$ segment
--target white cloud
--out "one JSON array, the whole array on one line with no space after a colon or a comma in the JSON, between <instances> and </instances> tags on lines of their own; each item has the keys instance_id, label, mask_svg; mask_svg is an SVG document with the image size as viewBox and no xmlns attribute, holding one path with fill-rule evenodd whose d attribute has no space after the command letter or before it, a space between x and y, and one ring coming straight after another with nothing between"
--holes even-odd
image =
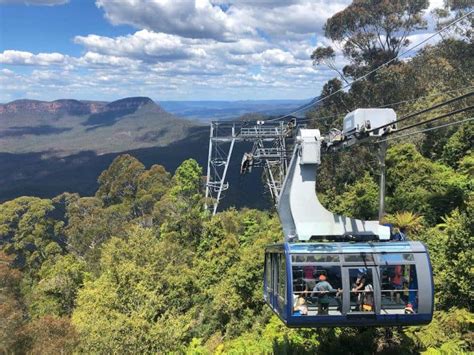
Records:
<instances>
[{"instance_id":1,"label":"white cloud","mask_svg":"<svg viewBox=\"0 0 474 355\"><path fill-rule=\"evenodd\" d=\"M138 28L143 28L158 32L173 34L189 38L210 38L222 41L233 41L237 33L251 32L251 29L243 27L236 21L232 15L232 9L228 12L223 11L221 7L213 4L207 0L123 0L119 1L113 0L97 0L96 5L104 10L107 18L114 24L127 24L132 25Z\"/></svg>"},{"instance_id":2,"label":"white cloud","mask_svg":"<svg viewBox=\"0 0 474 355\"><path fill-rule=\"evenodd\" d=\"M28 5L49 6L62 5L67 3L71 0L0 0L0 4L21 4Z\"/></svg>"},{"instance_id":3,"label":"white cloud","mask_svg":"<svg viewBox=\"0 0 474 355\"><path fill-rule=\"evenodd\" d=\"M54 99L67 96L88 99L113 99L123 96L145 95L158 99L234 99L257 98L297 98L317 96L324 82L338 74L323 66L312 67L310 56L316 46L333 44L323 34L322 26L328 18L348 5L352 0L100 0L96 0L96 4L112 24L130 24L137 28L137 32L115 37L102 36L95 34L74 37L74 42L84 48L83 55L76 57L55 53L35 53L13 50L0 51L0 65L28 65L20 74L0 67L0 78L2 93L0 99L19 93L37 92L40 98ZM340 49L336 48L336 65L340 68L346 64ZM420 33L409 38L414 42L426 38L427 34ZM39 2L59 3L62 1L44 0Z\"/></svg>"},{"instance_id":4,"label":"white cloud","mask_svg":"<svg viewBox=\"0 0 474 355\"><path fill-rule=\"evenodd\" d=\"M67 56L59 53L43 53L35 54L28 52L24 51L10 50L6 50L2 53L0 53L0 64L25 65L40 65L63 64L67 61Z\"/></svg>"},{"instance_id":5,"label":"white cloud","mask_svg":"<svg viewBox=\"0 0 474 355\"><path fill-rule=\"evenodd\" d=\"M194 57L205 56L205 51L199 47L199 43L178 36L152 32L148 30L141 30L132 35L122 36L114 38L94 35L80 36L75 36L75 42L84 46L90 51L112 56L125 57L147 61L172 61ZM192 44L198 44L197 46Z\"/></svg>"}]
</instances>

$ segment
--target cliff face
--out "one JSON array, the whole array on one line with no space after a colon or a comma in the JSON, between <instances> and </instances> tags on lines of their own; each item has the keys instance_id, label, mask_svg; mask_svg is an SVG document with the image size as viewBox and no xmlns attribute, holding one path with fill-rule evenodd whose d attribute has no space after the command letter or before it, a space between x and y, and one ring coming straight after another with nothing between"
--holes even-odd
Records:
<instances>
[{"instance_id":1,"label":"cliff face","mask_svg":"<svg viewBox=\"0 0 474 355\"><path fill-rule=\"evenodd\" d=\"M6 104L0 105L0 115L17 114L28 114L32 113L37 114L67 115L74 116L78 116L94 114L127 110L137 110L146 105L155 105L157 110L162 110L154 101L146 97L131 97L107 103L99 101L83 101L68 99L55 100L50 102L33 100L17 100Z\"/></svg>"}]
</instances>

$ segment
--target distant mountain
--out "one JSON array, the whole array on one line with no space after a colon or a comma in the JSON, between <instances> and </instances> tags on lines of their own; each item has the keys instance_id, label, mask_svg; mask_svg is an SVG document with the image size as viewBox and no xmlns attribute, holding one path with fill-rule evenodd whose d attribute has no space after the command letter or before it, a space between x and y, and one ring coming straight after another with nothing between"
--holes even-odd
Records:
<instances>
[{"instance_id":1,"label":"distant mountain","mask_svg":"<svg viewBox=\"0 0 474 355\"><path fill-rule=\"evenodd\" d=\"M247 114L258 114L268 116L272 116L286 114L303 105L311 101L309 100L250 100L228 101L163 101L160 103L165 110L172 113L180 116L203 121L222 120L236 119Z\"/></svg>"},{"instance_id":2,"label":"distant mountain","mask_svg":"<svg viewBox=\"0 0 474 355\"><path fill-rule=\"evenodd\" d=\"M6 104L0 105L0 114L4 117L13 117L16 115L23 115L28 113L35 114L48 114L61 116L62 115L85 115L94 113L103 112L108 102L94 101L81 101L69 99L65 99L49 102L33 100L25 100L17 100Z\"/></svg>"},{"instance_id":3,"label":"distant mountain","mask_svg":"<svg viewBox=\"0 0 474 355\"><path fill-rule=\"evenodd\" d=\"M179 118L167 112L159 105L149 98L145 97L131 97L111 102L68 100L58 100L50 102L31 100L17 100L0 106L0 152L11 153L45 152L49 155L65 156L87 150L93 151L98 154L102 154L158 146L165 146L188 135L190 130L197 126L196 122Z\"/></svg>"},{"instance_id":4,"label":"distant mountain","mask_svg":"<svg viewBox=\"0 0 474 355\"><path fill-rule=\"evenodd\" d=\"M112 102L67 100L58 100L50 102L31 100L17 100L0 106L0 202L24 195L53 197L63 192L78 192L84 196L93 194L97 188L97 178L116 156L126 152L137 157L148 167L159 163L172 172L186 159L194 157L204 168L207 164L209 131L207 125L178 117L172 114L149 98L143 97L131 97ZM250 148L239 144L235 149L228 176L231 187L227 192L221 207L229 206L267 208L271 206L268 196L263 195L260 172L243 177L239 175L241 156ZM245 113L264 108L269 112L278 106L273 101L259 102L242 102L224 104L215 102L193 103L194 109L214 111L212 119L235 118Z\"/></svg>"}]
</instances>

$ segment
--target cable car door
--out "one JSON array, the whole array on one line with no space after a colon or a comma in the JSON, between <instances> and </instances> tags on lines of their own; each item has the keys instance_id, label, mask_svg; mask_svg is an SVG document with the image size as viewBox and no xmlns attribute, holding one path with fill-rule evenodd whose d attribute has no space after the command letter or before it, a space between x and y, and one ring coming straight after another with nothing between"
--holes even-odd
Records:
<instances>
[{"instance_id":1,"label":"cable car door","mask_svg":"<svg viewBox=\"0 0 474 355\"><path fill-rule=\"evenodd\" d=\"M343 267L343 277L344 281L343 288L343 314L371 315L375 315L377 308L378 283L376 281L376 267L359 266Z\"/></svg>"}]
</instances>

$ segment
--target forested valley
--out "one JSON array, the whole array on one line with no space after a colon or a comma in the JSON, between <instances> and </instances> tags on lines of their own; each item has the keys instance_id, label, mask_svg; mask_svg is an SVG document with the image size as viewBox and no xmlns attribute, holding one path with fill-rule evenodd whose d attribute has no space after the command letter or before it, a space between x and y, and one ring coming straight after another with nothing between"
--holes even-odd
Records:
<instances>
[{"instance_id":1,"label":"forested valley","mask_svg":"<svg viewBox=\"0 0 474 355\"><path fill-rule=\"evenodd\" d=\"M276 212L230 208L212 217L204 210L203 169L193 160L183 161L173 175L157 164L148 169L132 155L121 155L99 176L99 188L94 196L86 197L66 192L52 199L20 197L0 205L0 353L62 354L79 353L304 354L460 354L474 351L473 315L474 201L473 183L474 165L472 112L462 112L441 122L466 121L462 123L390 140L386 159L387 173L386 221L407 231L409 239L423 241L429 249L435 281L435 310L433 322L423 327L381 328L289 329L264 305L262 284L264 247L283 238ZM455 28L443 32L440 42L426 46L409 60L395 60L353 84L349 91L338 91L345 83L372 71L386 61L394 58L408 45L406 37L396 36L426 26L419 13L427 7L427 1L355 1L348 8L329 19L325 28L327 37L341 43L349 64L324 85L321 96L332 95L307 114L307 123L326 134L331 127L340 127L345 113L360 107L394 107L399 118L472 91L474 84L474 47L472 39L472 16L460 21ZM329 210L349 216L376 220L378 211L378 172L374 146L364 145L323 157L317 194ZM414 118L409 125L473 104L472 96ZM315 64L333 67L334 49L322 46L313 53ZM469 2L449 1L450 11L459 17L471 10ZM438 10L440 29L449 13ZM437 122L410 131L437 126ZM381 33L388 39L379 43Z\"/></svg>"}]
</instances>

